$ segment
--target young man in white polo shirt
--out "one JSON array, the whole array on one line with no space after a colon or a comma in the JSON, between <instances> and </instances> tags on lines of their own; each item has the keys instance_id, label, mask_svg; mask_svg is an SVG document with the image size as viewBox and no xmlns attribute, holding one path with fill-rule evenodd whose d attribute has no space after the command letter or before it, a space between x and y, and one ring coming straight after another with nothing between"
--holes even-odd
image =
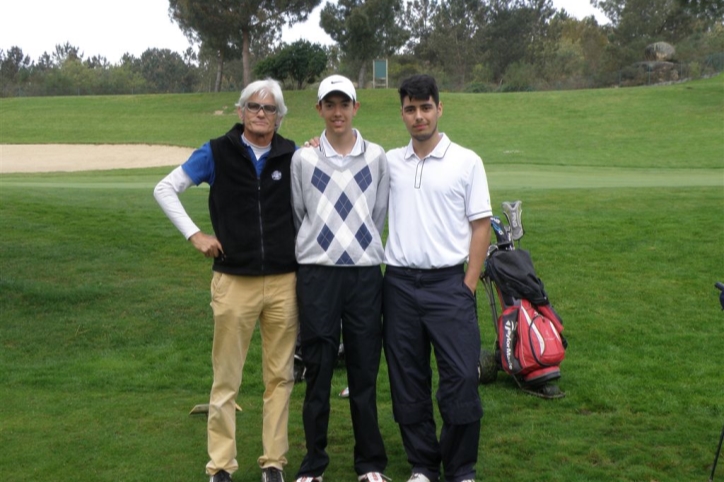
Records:
<instances>
[{"instance_id":1,"label":"young man in white polo shirt","mask_svg":"<svg viewBox=\"0 0 724 482\"><path fill-rule=\"evenodd\" d=\"M297 482L320 482L330 459L326 451L332 374L337 358L341 330L343 339L350 395L349 399L354 435L354 466L359 482L381 482L387 459L378 424L376 401L376 384L382 349L381 303L383 246L381 237L387 212L389 177L385 152L380 146L364 140L351 123L359 108L353 84L345 77L334 75L323 80L319 86L317 110L326 123L317 148L300 148L292 158L292 193L294 222L297 229L296 258L299 265L297 283L302 357L305 365L306 392L303 410L303 419L307 451L297 475Z\"/></svg>"},{"instance_id":2,"label":"young man in white polo shirt","mask_svg":"<svg viewBox=\"0 0 724 482\"><path fill-rule=\"evenodd\" d=\"M411 136L408 146L391 150L387 154L390 171L389 232L385 252L386 267L383 290L384 348L389 371L394 417L399 426L412 473L409 482L437 482L441 477L441 463L445 482L474 481L481 420L483 413L478 391L477 365L481 346L476 306L475 290L489 246L491 205L487 181L482 161L475 153L456 144L438 130L438 121L444 111L435 80L428 75L415 75L403 81L399 90L402 118ZM436 395L443 422L439 441L436 434L431 390L432 380L430 356L434 349L439 373L439 388Z\"/></svg>"}]
</instances>

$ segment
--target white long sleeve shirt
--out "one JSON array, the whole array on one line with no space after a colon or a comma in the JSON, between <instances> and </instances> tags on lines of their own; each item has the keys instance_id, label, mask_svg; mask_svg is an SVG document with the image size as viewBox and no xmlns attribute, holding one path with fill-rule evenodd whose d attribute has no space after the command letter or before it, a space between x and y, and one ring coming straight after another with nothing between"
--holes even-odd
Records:
<instances>
[{"instance_id":1,"label":"white long sleeve shirt","mask_svg":"<svg viewBox=\"0 0 724 482\"><path fill-rule=\"evenodd\" d=\"M175 169L157 184L154 190L154 197L164 212L170 220L182 234L187 239L200 230L190 217L183 206L178 195L190 187L195 186L194 182L188 174L180 166Z\"/></svg>"}]
</instances>

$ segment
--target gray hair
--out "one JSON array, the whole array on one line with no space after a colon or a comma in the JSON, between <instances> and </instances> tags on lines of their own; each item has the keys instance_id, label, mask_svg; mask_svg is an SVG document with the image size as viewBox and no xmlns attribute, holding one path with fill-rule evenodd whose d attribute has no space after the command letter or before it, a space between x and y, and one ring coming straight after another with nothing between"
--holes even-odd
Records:
<instances>
[{"instance_id":1,"label":"gray hair","mask_svg":"<svg viewBox=\"0 0 724 482\"><path fill-rule=\"evenodd\" d=\"M256 94L262 97L272 96L277 107L276 124L277 129L279 128L283 119L287 112L287 108L284 101L281 86L278 81L268 78L267 79L255 81L246 86L242 91L239 100L235 105L238 108L244 108L247 100Z\"/></svg>"}]
</instances>

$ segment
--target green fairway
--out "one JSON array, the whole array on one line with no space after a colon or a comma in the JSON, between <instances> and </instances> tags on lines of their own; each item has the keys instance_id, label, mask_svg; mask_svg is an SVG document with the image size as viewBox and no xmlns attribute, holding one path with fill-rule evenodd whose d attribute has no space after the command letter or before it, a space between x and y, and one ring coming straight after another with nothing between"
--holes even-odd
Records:
<instances>
[{"instance_id":1,"label":"green fairway","mask_svg":"<svg viewBox=\"0 0 724 482\"><path fill-rule=\"evenodd\" d=\"M485 161L495 210L502 201L523 200L524 248L529 250L555 308L562 316L570 346L562 366L564 399L548 401L525 395L502 372L494 384L479 387L484 410L477 480L505 482L690 481L707 480L724 420L724 376L720 367L724 346L724 318L713 282L724 281L724 77L654 88L519 94L442 94L445 109L441 127L453 140L476 150ZM210 265L175 229L154 202L152 188L172 168L156 168L66 173L2 174L0 181L0 472L3 481L203 481L206 458L205 418L188 414L193 406L207 401L211 380L210 353L213 328L209 303ZM231 127L234 95L205 95L0 99L0 143L145 143L195 146ZM234 481L258 482L262 392L258 332L244 374L238 421L239 470ZM407 142L393 91L363 91L358 126L364 136L389 148ZM333 395L326 482L353 480L351 426L347 401ZM407 480L409 469L392 413L385 362L379 377L379 417L390 461L385 474L397 482ZM281 131L299 142L319 133L323 123L313 112L313 92L288 92L290 111ZM292 395L287 480L292 480L304 454L301 414L305 385L297 385ZM184 192L182 202L203 230L208 230L207 187ZM485 347L491 347L495 336L483 287L478 288L479 319ZM332 394L346 387L344 369L337 369ZM716 478L724 478L722 461Z\"/></svg>"},{"instance_id":2,"label":"green fairway","mask_svg":"<svg viewBox=\"0 0 724 482\"><path fill-rule=\"evenodd\" d=\"M497 189L523 190L532 189L559 189L644 187L724 186L724 172L720 169L639 169L526 165L512 166L496 166L487 169L489 183ZM158 180L157 176L145 181L125 181L121 179L114 179L113 173L105 175L103 180L96 180L79 181L77 173L66 176L73 181L63 181L62 178L48 177L42 174L24 175L7 175L0 179L0 186L10 186L30 188L114 189L152 189Z\"/></svg>"},{"instance_id":3,"label":"green fairway","mask_svg":"<svg viewBox=\"0 0 724 482\"><path fill-rule=\"evenodd\" d=\"M592 188L647 187L724 186L724 172L720 169L640 169L548 166L520 165L518 166L494 166L488 170L490 184L497 189L513 190L518 189L581 189Z\"/></svg>"},{"instance_id":4,"label":"green fairway","mask_svg":"<svg viewBox=\"0 0 724 482\"><path fill-rule=\"evenodd\" d=\"M721 140L724 129L724 80L719 76L710 79L661 87L502 94L440 94L444 109L440 127L456 141L480 154L487 166L500 165L590 166L594 167L720 169L724 151ZM237 119L234 109L238 94L211 94L87 97L22 98L0 99L0 143L75 143L156 144L195 147L226 132ZM409 138L400 119L398 97L394 90L359 90L361 107L354 123L364 136L388 149L407 143ZM324 125L314 109L315 91L286 91L285 98L289 111L281 127L281 134L300 143L320 133Z\"/></svg>"}]
</instances>

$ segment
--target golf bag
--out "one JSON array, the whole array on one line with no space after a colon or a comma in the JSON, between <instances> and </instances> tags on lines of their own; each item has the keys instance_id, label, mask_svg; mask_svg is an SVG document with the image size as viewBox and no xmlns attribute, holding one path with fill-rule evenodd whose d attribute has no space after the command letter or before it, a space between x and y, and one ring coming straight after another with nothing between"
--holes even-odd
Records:
<instances>
[{"instance_id":1,"label":"golf bag","mask_svg":"<svg viewBox=\"0 0 724 482\"><path fill-rule=\"evenodd\" d=\"M493 355L482 355L480 365L481 383L494 381L498 374L491 370L502 370L509 374L525 392L545 398L559 398L565 395L557 387L548 383L560 378L560 365L564 358L567 342L562 334L563 330L562 320L550 304L542 281L537 277L529 252L516 248L514 242L519 241L523 234L521 219L521 201L514 203L503 203L503 211L509 222L508 226L503 225L498 217L491 217L491 226L497 239L490 247L481 279L488 295L497 338ZM493 357L494 362L483 360L484 356ZM498 302L502 311L498 317Z\"/></svg>"},{"instance_id":2,"label":"golf bag","mask_svg":"<svg viewBox=\"0 0 724 482\"><path fill-rule=\"evenodd\" d=\"M565 343L562 335L563 327L560 318L547 301L541 282L532 271L519 271L518 267L528 265L532 267L528 253L520 249L501 253L505 256L497 256L495 252L488 259L488 272L491 280L496 286L503 310L497 321L498 348L501 356L501 368L523 384L530 387L537 387L547 382L560 378L560 364L565 356ZM526 284L525 280L538 281L534 284ZM540 290L532 289L536 285L540 286ZM511 278L510 275L521 275L517 278ZM530 297L523 294L528 292Z\"/></svg>"}]
</instances>

